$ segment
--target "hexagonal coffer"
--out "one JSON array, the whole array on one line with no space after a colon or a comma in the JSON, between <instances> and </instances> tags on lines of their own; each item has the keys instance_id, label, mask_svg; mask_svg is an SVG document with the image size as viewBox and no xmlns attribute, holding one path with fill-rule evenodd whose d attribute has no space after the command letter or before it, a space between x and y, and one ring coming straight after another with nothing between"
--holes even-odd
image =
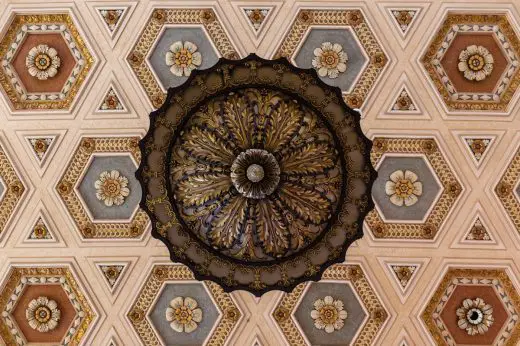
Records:
<instances>
[{"instance_id":1,"label":"hexagonal coffer","mask_svg":"<svg viewBox=\"0 0 520 346\"><path fill-rule=\"evenodd\" d=\"M69 14L36 14L26 15L16 14L0 44L0 55L1 59L0 82L14 110L20 110L27 109L32 110L69 109L94 63L94 59ZM32 54L32 49L37 48L42 45L54 49L57 53L58 62L56 66L53 58L51 61L47 54L36 54L35 59L43 59L39 72L46 71L46 66L52 63L58 72L54 75L50 75L46 78L31 75L25 58Z\"/></svg>"}]
</instances>

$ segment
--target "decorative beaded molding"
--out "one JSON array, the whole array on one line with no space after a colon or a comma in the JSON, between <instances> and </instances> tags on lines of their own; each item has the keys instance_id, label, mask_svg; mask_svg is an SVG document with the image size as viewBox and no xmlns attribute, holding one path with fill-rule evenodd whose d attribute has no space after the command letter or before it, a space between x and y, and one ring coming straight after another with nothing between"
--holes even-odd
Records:
<instances>
[{"instance_id":1,"label":"decorative beaded molding","mask_svg":"<svg viewBox=\"0 0 520 346\"><path fill-rule=\"evenodd\" d=\"M381 302L375 293L360 265L354 265L339 264L329 267L323 274L322 280L349 281L355 291L360 299L360 304L362 304L368 313L368 318L361 328L357 335L356 339L351 341L351 345L359 346L372 344L376 336L388 318L388 314ZM304 293L306 285L310 283L302 283L295 287L293 291L285 295L272 313L272 315L279 327L289 345L307 345L305 339L295 320L291 316L296 309L301 296Z\"/></svg>"},{"instance_id":2,"label":"decorative beaded molding","mask_svg":"<svg viewBox=\"0 0 520 346\"><path fill-rule=\"evenodd\" d=\"M439 49L436 54L432 64L435 68L442 82L453 101L490 101L499 102L506 91L511 78L519 69L519 60L515 50L512 49L510 44L498 25L473 25L459 24L452 27L448 32ZM457 91L445 71L440 62L458 33L493 33L496 37L501 47L505 52L504 56L509 62L505 72L494 89L493 93L465 93Z\"/></svg>"},{"instance_id":3,"label":"decorative beaded molding","mask_svg":"<svg viewBox=\"0 0 520 346\"><path fill-rule=\"evenodd\" d=\"M213 9L154 9L152 14L138 40L128 56L127 60L150 100L153 106L157 108L163 104L166 96L145 58L148 56L163 27L169 24L182 24L189 25L200 24L205 30L221 56L231 59L238 59L239 55L233 46L220 23Z\"/></svg>"},{"instance_id":4,"label":"decorative beaded molding","mask_svg":"<svg viewBox=\"0 0 520 346\"><path fill-rule=\"evenodd\" d=\"M195 279L191 271L185 266L170 264L172 265L155 265L152 269L137 297L127 315L134 330L138 335L143 344L153 346L162 344L159 337L146 317L149 313L155 298L159 295L164 283L184 281L194 281ZM223 315L204 345L211 346L223 346L240 319L241 313L229 294L224 292L221 287L211 281L207 281L202 283Z\"/></svg>"},{"instance_id":5,"label":"decorative beaded molding","mask_svg":"<svg viewBox=\"0 0 520 346\"><path fill-rule=\"evenodd\" d=\"M346 26L351 27L356 36L369 58L369 62L362 72L350 93L344 95L345 102L352 108L360 108L367 97L372 87L375 83L388 61L388 59L371 30L367 22L363 13L359 10L300 10L286 37L282 41L281 45L275 53L274 58L285 57L290 58L294 55L299 44L305 35L310 26Z\"/></svg>"},{"instance_id":6,"label":"decorative beaded molding","mask_svg":"<svg viewBox=\"0 0 520 346\"><path fill-rule=\"evenodd\" d=\"M50 101L62 100L68 95L74 82L78 77L85 65L85 61L81 52L77 47L71 34L64 24L56 23L47 24L23 25L17 34L15 40L9 48L5 57L2 62L6 75L12 79L13 86L20 96L21 100L39 101L52 100ZM18 47L21 45L27 35L32 33L36 34L41 33L60 33L70 49L77 62L65 84L59 93L28 93L18 79L11 62L15 55Z\"/></svg>"},{"instance_id":7,"label":"decorative beaded molding","mask_svg":"<svg viewBox=\"0 0 520 346\"><path fill-rule=\"evenodd\" d=\"M495 192L503 207L509 216L516 229L517 232L520 232L520 198L515 191L518 187L520 182L520 148L519 148L503 174L499 182L495 188Z\"/></svg>"},{"instance_id":8,"label":"decorative beaded molding","mask_svg":"<svg viewBox=\"0 0 520 346\"><path fill-rule=\"evenodd\" d=\"M64 109L69 107L77 93L79 88L93 64L94 60L68 14L51 14L41 15L17 15L0 45L0 53L2 68L0 72L0 81L15 109ZM11 63L16 53L28 34L39 34L41 33L59 33L67 44L76 62L70 76L59 93L28 93L19 79Z\"/></svg>"},{"instance_id":9,"label":"decorative beaded molding","mask_svg":"<svg viewBox=\"0 0 520 346\"><path fill-rule=\"evenodd\" d=\"M447 106L448 110L465 111L478 111L487 110L504 112L520 84L519 62L520 50L520 41L505 15L487 15L457 14L449 13L421 59L422 64ZM440 62L446 51L456 36L457 32L470 33L492 33L504 52L504 57L510 62L502 78L491 94L467 93L458 93L449 79Z\"/></svg>"},{"instance_id":10,"label":"decorative beaded molding","mask_svg":"<svg viewBox=\"0 0 520 346\"><path fill-rule=\"evenodd\" d=\"M130 153L133 159L138 163L142 157L138 145L139 137L113 137L99 138L85 137L82 140L59 183L56 188L69 213L83 237L88 238L138 238L144 231L148 223L149 219L145 212L139 208L130 221L131 222L96 222L90 217L88 212L80 197L74 188L79 181L84 171L88 168L87 165L92 155L96 153Z\"/></svg>"},{"instance_id":11,"label":"decorative beaded molding","mask_svg":"<svg viewBox=\"0 0 520 346\"><path fill-rule=\"evenodd\" d=\"M23 295L24 289L27 285L59 284L63 289L69 299L71 304L76 311L76 315L60 344L64 346L74 344L79 344L85 334L88 327L96 316L83 295L79 289L71 272L68 268L58 268L54 267L44 268L40 267L32 268L23 268L15 267L12 271L0 297L0 311L2 311L2 317L3 323L0 323L0 335L5 342L9 345L15 344L20 346L27 345L27 341L19 329L11 314L15 306L18 299Z\"/></svg>"},{"instance_id":12,"label":"decorative beaded molding","mask_svg":"<svg viewBox=\"0 0 520 346\"><path fill-rule=\"evenodd\" d=\"M25 188L18 176L7 156L2 146L0 144L0 183L5 187L0 200L0 234L1 234L22 196L25 190Z\"/></svg>"},{"instance_id":13,"label":"decorative beaded molding","mask_svg":"<svg viewBox=\"0 0 520 346\"><path fill-rule=\"evenodd\" d=\"M519 313L520 309L520 298L508 276L504 270L457 269L450 269L443 279L436 292L430 301L422 314L422 318L425 323L438 344L446 344L450 346L455 346L456 342L451 335L440 315L456 286L461 285L489 286L493 287L497 296L502 302L508 313L508 319L501 331L493 343L495 345L515 345L520 337Z\"/></svg>"},{"instance_id":14,"label":"decorative beaded molding","mask_svg":"<svg viewBox=\"0 0 520 346\"><path fill-rule=\"evenodd\" d=\"M376 167L382 159L384 154L391 153L414 154L422 154L424 155L437 176L443 189L437 201L426 218L425 222L420 224L414 223L385 223L382 217L376 209L369 212L365 219L375 238L421 239L433 239L440 229L448 213L455 203L458 197L462 191L462 187L448 165L437 144L433 138L386 138L378 137L374 139L374 145L371 154L372 164Z\"/></svg>"}]
</instances>

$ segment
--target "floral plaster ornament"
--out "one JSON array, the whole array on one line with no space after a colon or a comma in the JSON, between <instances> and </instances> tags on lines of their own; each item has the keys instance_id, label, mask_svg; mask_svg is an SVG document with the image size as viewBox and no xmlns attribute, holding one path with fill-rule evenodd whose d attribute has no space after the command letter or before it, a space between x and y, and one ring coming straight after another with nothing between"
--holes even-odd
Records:
<instances>
[{"instance_id":1,"label":"floral plaster ornament","mask_svg":"<svg viewBox=\"0 0 520 346\"><path fill-rule=\"evenodd\" d=\"M178 41L172 44L169 51L167 52L165 57L166 63L170 68L171 73L177 76L189 76L194 69L201 65L202 61L202 56L200 52L197 52L197 47L194 43L187 41L184 42Z\"/></svg>"},{"instance_id":2,"label":"floral plaster ornament","mask_svg":"<svg viewBox=\"0 0 520 346\"><path fill-rule=\"evenodd\" d=\"M96 197L100 200L104 202L106 206L119 205L123 205L125 197L129 195L130 191L128 187L128 179L120 174L117 170L113 170L110 172L106 171L101 173L99 179L95 183L96 193Z\"/></svg>"},{"instance_id":3,"label":"floral plaster ornament","mask_svg":"<svg viewBox=\"0 0 520 346\"><path fill-rule=\"evenodd\" d=\"M482 298L477 298L475 299L464 299L462 306L456 312L458 319L458 325L460 329L465 329L469 336L470 335L485 334L494 321L493 314L493 309L490 304L486 304Z\"/></svg>"},{"instance_id":4,"label":"floral plaster ornament","mask_svg":"<svg viewBox=\"0 0 520 346\"><path fill-rule=\"evenodd\" d=\"M142 205L152 219L153 234L167 245L173 261L185 263L199 277L217 282L227 290L242 289L257 295L275 289L288 291L301 282L318 279L326 268L333 263L344 261L346 248L362 234L362 219L373 205L369 192L375 176L370 160L369 142L356 124L360 116L347 106L338 88L333 88L321 80L314 71L300 69L291 65L287 59L265 60L253 54L241 60L222 58L212 68L192 71L197 78L188 78L184 85L169 89L164 105L151 114L151 128L140 144L142 156L141 164L136 174L143 188ZM327 234L338 227L352 227L342 242L331 243ZM281 269L296 261L306 268L295 278L286 279L292 274ZM357 174L359 178L354 189L347 174ZM368 202L350 205L351 198L365 198ZM327 96L318 103L313 94L320 92ZM196 245L198 251L186 251L188 242ZM320 255L320 265L309 259ZM336 108L337 114L325 111L328 107ZM168 145L156 145L167 138ZM166 134L162 129L165 125L170 129Z\"/></svg>"},{"instance_id":5,"label":"floral plaster ornament","mask_svg":"<svg viewBox=\"0 0 520 346\"><path fill-rule=\"evenodd\" d=\"M401 206L411 206L418 202L418 196L422 196L422 183L418 181L418 176L414 172L407 170L403 172L402 170L397 170L390 175L390 180L386 182L385 189L386 194L390 196L390 200L394 205Z\"/></svg>"},{"instance_id":6,"label":"floral plaster ornament","mask_svg":"<svg viewBox=\"0 0 520 346\"><path fill-rule=\"evenodd\" d=\"M256 31L259 30L263 22L267 16L270 10L266 9L245 9L245 12L254 28Z\"/></svg>"},{"instance_id":7,"label":"floral plaster ornament","mask_svg":"<svg viewBox=\"0 0 520 346\"><path fill-rule=\"evenodd\" d=\"M331 333L342 328L344 325L344 320L347 318L348 314L346 310L344 310L344 303L340 300L334 300L331 296L327 296L323 299L317 299L314 303L314 307L315 309L311 311L311 316L314 320L315 327L318 329L324 329L326 333Z\"/></svg>"},{"instance_id":8,"label":"floral plaster ornament","mask_svg":"<svg viewBox=\"0 0 520 346\"><path fill-rule=\"evenodd\" d=\"M471 81L481 81L490 75L493 69L494 60L492 55L484 46L470 45L461 51L459 58L459 62L458 67L459 71L464 73L465 78Z\"/></svg>"},{"instance_id":9,"label":"floral plaster ornament","mask_svg":"<svg viewBox=\"0 0 520 346\"><path fill-rule=\"evenodd\" d=\"M54 330L58 325L60 318L61 313L56 302L44 296L41 296L36 299L30 301L26 310L26 317L29 324L32 328L40 332L45 333Z\"/></svg>"},{"instance_id":10,"label":"floral plaster ornament","mask_svg":"<svg viewBox=\"0 0 520 346\"><path fill-rule=\"evenodd\" d=\"M172 329L177 332L191 333L198 327L198 323L202 322L202 310L198 308L198 304L196 300L190 297L177 297L170 301L170 306L166 310L166 320L169 322Z\"/></svg>"},{"instance_id":11,"label":"floral plaster ornament","mask_svg":"<svg viewBox=\"0 0 520 346\"><path fill-rule=\"evenodd\" d=\"M61 61L56 50L56 49L44 44L43 43L30 49L26 58L26 66L30 75L39 79L40 80L45 80L56 75L61 64Z\"/></svg>"},{"instance_id":12,"label":"floral plaster ornament","mask_svg":"<svg viewBox=\"0 0 520 346\"><path fill-rule=\"evenodd\" d=\"M312 61L312 66L317 69L319 75L322 77L328 76L330 78L337 78L339 74L346 71L347 67L346 63L348 59L347 53L343 51L343 49L341 45L337 43L333 44L329 42L325 42L321 44L321 48L317 48L313 51L315 56Z\"/></svg>"}]
</instances>

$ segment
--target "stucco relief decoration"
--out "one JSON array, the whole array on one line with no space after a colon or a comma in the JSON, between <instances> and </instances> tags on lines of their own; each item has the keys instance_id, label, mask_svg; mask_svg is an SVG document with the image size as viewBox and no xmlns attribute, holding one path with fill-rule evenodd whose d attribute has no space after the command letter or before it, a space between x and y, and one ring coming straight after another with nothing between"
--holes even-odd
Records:
<instances>
[{"instance_id":1,"label":"stucco relief decoration","mask_svg":"<svg viewBox=\"0 0 520 346\"><path fill-rule=\"evenodd\" d=\"M42 44L32 48L29 52L26 58L26 66L30 75L39 79L40 80L46 80L49 78L53 77L58 73L58 69L61 65L61 61L57 51L53 48L46 45Z\"/></svg>"},{"instance_id":2,"label":"stucco relief decoration","mask_svg":"<svg viewBox=\"0 0 520 346\"><path fill-rule=\"evenodd\" d=\"M55 301L44 296L41 296L36 299L31 300L27 309L26 310L26 317L30 326L34 329L40 332L46 332L51 331L57 327L59 322L61 313L57 303Z\"/></svg>"},{"instance_id":3,"label":"stucco relief decoration","mask_svg":"<svg viewBox=\"0 0 520 346\"><path fill-rule=\"evenodd\" d=\"M80 33L72 15L65 13L48 13L38 14L16 14L6 32L1 39L0 48L0 86L7 96L13 110L69 110L94 66L96 60Z\"/></svg>"},{"instance_id":4,"label":"stucco relief decoration","mask_svg":"<svg viewBox=\"0 0 520 346\"><path fill-rule=\"evenodd\" d=\"M483 46L471 45L461 51L459 58L459 62L458 67L459 71L463 72L466 79L471 80L479 81L483 80L490 75L493 69L493 62L494 62L492 54Z\"/></svg>"},{"instance_id":5,"label":"stucco relief decoration","mask_svg":"<svg viewBox=\"0 0 520 346\"><path fill-rule=\"evenodd\" d=\"M395 205L400 206L412 206L417 202L422 193L422 183L418 180L418 176L413 171L405 170L398 170L390 175L390 180L386 181L385 190L386 194L390 197L390 201Z\"/></svg>"},{"instance_id":6,"label":"stucco relief decoration","mask_svg":"<svg viewBox=\"0 0 520 346\"><path fill-rule=\"evenodd\" d=\"M348 317L348 312L344 308L344 303L340 300L334 300L332 296L327 296L322 299L317 299L314 303L314 307L315 309L311 311L311 317L313 318L315 327L318 329L324 329L326 333L331 333L342 328L344 325L344 320Z\"/></svg>"},{"instance_id":7,"label":"stucco relief decoration","mask_svg":"<svg viewBox=\"0 0 520 346\"><path fill-rule=\"evenodd\" d=\"M341 45L337 43L332 44L331 42L324 42L321 46L315 49L314 52L315 57L312 61L312 64L316 69L319 75L323 77L327 76L330 78L337 78L339 74L345 72L347 68L348 55L343 49Z\"/></svg>"},{"instance_id":8,"label":"stucco relief decoration","mask_svg":"<svg viewBox=\"0 0 520 346\"><path fill-rule=\"evenodd\" d=\"M493 323L494 319L492 314L494 309L481 298L477 298L475 299L465 299L459 309L457 309L458 323L459 328L463 329L470 335L485 334L489 328Z\"/></svg>"},{"instance_id":9,"label":"stucco relief decoration","mask_svg":"<svg viewBox=\"0 0 520 346\"><path fill-rule=\"evenodd\" d=\"M170 68L171 73L177 76L189 76L191 73L191 71L198 67L202 61L202 56L200 52L197 52L197 47L194 43L187 41L184 42L178 41L173 43L168 51L165 56L166 63Z\"/></svg>"},{"instance_id":10,"label":"stucco relief decoration","mask_svg":"<svg viewBox=\"0 0 520 346\"><path fill-rule=\"evenodd\" d=\"M169 322L172 329L177 332L190 333L197 329L198 325L202 320L203 314L202 310L199 308L196 300L190 297L177 297L171 300L170 305L166 310L166 320Z\"/></svg>"},{"instance_id":11,"label":"stucco relief decoration","mask_svg":"<svg viewBox=\"0 0 520 346\"><path fill-rule=\"evenodd\" d=\"M369 159L371 143L362 133L359 126L359 114L348 108L342 99L340 90L322 83L315 71L298 69L283 58L276 60L264 60L253 54L242 60L221 59L214 67L207 70L194 70L185 84L169 90L165 104L151 115L150 131L140 143L143 156L137 175L143 188L142 206L153 219L153 234L167 245L174 260L188 265L198 279L212 279L227 290L246 289L258 295L272 289L289 290L300 282L318 278L330 264L343 261L347 247L362 235L362 218L372 207L370 192L375 175Z\"/></svg>"},{"instance_id":12,"label":"stucco relief decoration","mask_svg":"<svg viewBox=\"0 0 520 346\"><path fill-rule=\"evenodd\" d=\"M113 205L123 205L125 198L131 193L128 187L128 179L120 174L117 170L113 170L109 172L105 171L101 173L98 180L96 180L94 185L96 189L96 196L98 199L103 201L105 205L109 207Z\"/></svg>"}]
</instances>

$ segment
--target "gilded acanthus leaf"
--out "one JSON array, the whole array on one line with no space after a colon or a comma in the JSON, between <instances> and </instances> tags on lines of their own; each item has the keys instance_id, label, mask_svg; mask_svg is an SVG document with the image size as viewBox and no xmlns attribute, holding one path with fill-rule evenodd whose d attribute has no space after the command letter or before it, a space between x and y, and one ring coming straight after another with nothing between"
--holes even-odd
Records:
<instances>
[{"instance_id":1,"label":"gilded acanthus leaf","mask_svg":"<svg viewBox=\"0 0 520 346\"><path fill-rule=\"evenodd\" d=\"M284 174L308 174L321 173L326 169L332 168L335 164L335 157L334 150L324 143L310 143L300 148L296 149L284 154L284 156L281 161L281 169Z\"/></svg>"},{"instance_id":2,"label":"gilded acanthus leaf","mask_svg":"<svg viewBox=\"0 0 520 346\"><path fill-rule=\"evenodd\" d=\"M220 112L222 105L221 100L211 100L204 109L204 111L199 111L194 114L192 120L192 124L206 127L207 128L218 131L222 127L221 123Z\"/></svg>"},{"instance_id":3,"label":"gilded acanthus leaf","mask_svg":"<svg viewBox=\"0 0 520 346\"><path fill-rule=\"evenodd\" d=\"M251 147L253 130L254 127L253 122L253 118L254 114L248 105L245 98L238 94L230 95L228 102L224 103L223 107L224 109L224 121L230 132L236 140L238 146L244 149Z\"/></svg>"},{"instance_id":4,"label":"gilded acanthus leaf","mask_svg":"<svg viewBox=\"0 0 520 346\"><path fill-rule=\"evenodd\" d=\"M190 175L185 179L180 181L177 186L177 194L179 201L180 199L185 206L195 206L200 205L210 200L218 197L230 190L232 184L229 175L225 174L217 174L209 173L207 174L202 174Z\"/></svg>"},{"instance_id":5,"label":"gilded acanthus leaf","mask_svg":"<svg viewBox=\"0 0 520 346\"><path fill-rule=\"evenodd\" d=\"M208 130L197 127L192 127L184 137L185 141L183 144L185 149L190 155L200 159L226 165L231 165L235 156L232 149L221 139L214 133Z\"/></svg>"},{"instance_id":6,"label":"gilded acanthus leaf","mask_svg":"<svg viewBox=\"0 0 520 346\"><path fill-rule=\"evenodd\" d=\"M320 195L318 191L305 188L299 185L290 183L285 183L279 190L278 195L283 202L302 219L310 221L315 224L320 224L328 219L330 210L330 201Z\"/></svg>"},{"instance_id":7,"label":"gilded acanthus leaf","mask_svg":"<svg viewBox=\"0 0 520 346\"><path fill-rule=\"evenodd\" d=\"M171 168L170 173L172 181L176 181L181 180L184 176L192 174L201 173L207 173L211 172L216 173L220 173L224 171L224 168L218 167L213 167L204 162L202 162L193 157L190 156L185 152L178 148L173 150L171 157Z\"/></svg>"},{"instance_id":8,"label":"gilded acanthus leaf","mask_svg":"<svg viewBox=\"0 0 520 346\"><path fill-rule=\"evenodd\" d=\"M298 105L299 104L292 103L280 102L277 107L270 114L268 126L266 128L264 149L272 152L276 152L280 150L288 143L299 128L302 120L302 113Z\"/></svg>"},{"instance_id":9,"label":"gilded acanthus leaf","mask_svg":"<svg viewBox=\"0 0 520 346\"><path fill-rule=\"evenodd\" d=\"M290 230L291 232L291 249L296 250L298 250L302 248L306 245L305 237L311 235L308 229L309 228L305 226L301 220L296 220L292 222Z\"/></svg>"},{"instance_id":10,"label":"gilded acanthus leaf","mask_svg":"<svg viewBox=\"0 0 520 346\"><path fill-rule=\"evenodd\" d=\"M240 235L243 223L245 222L247 199L241 196L233 196L224 207L222 207L216 215L211 224L211 228L209 235L213 243L214 244L220 247L227 248L231 247L236 238Z\"/></svg>"},{"instance_id":11,"label":"gilded acanthus leaf","mask_svg":"<svg viewBox=\"0 0 520 346\"><path fill-rule=\"evenodd\" d=\"M245 258L250 259L257 258L257 255L255 253L255 247L253 235L254 233L254 227L255 221L249 216L246 223L244 226L242 242L241 248L235 255L236 257L241 258ZM250 216L252 212L252 209L249 210Z\"/></svg>"},{"instance_id":12,"label":"gilded acanthus leaf","mask_svg":"<svg viewBox=\"0 0 520 346\"><path fill-rule=\"evenodd\" d=\"M281 255L289 248L288 234L288 230L286 226L283 222L280 214L269 199L259 200L256 206L257 212L257 231L260 240L263 244L264 251L268 254L273 255Z\"/></svg>"}]
</instances>

